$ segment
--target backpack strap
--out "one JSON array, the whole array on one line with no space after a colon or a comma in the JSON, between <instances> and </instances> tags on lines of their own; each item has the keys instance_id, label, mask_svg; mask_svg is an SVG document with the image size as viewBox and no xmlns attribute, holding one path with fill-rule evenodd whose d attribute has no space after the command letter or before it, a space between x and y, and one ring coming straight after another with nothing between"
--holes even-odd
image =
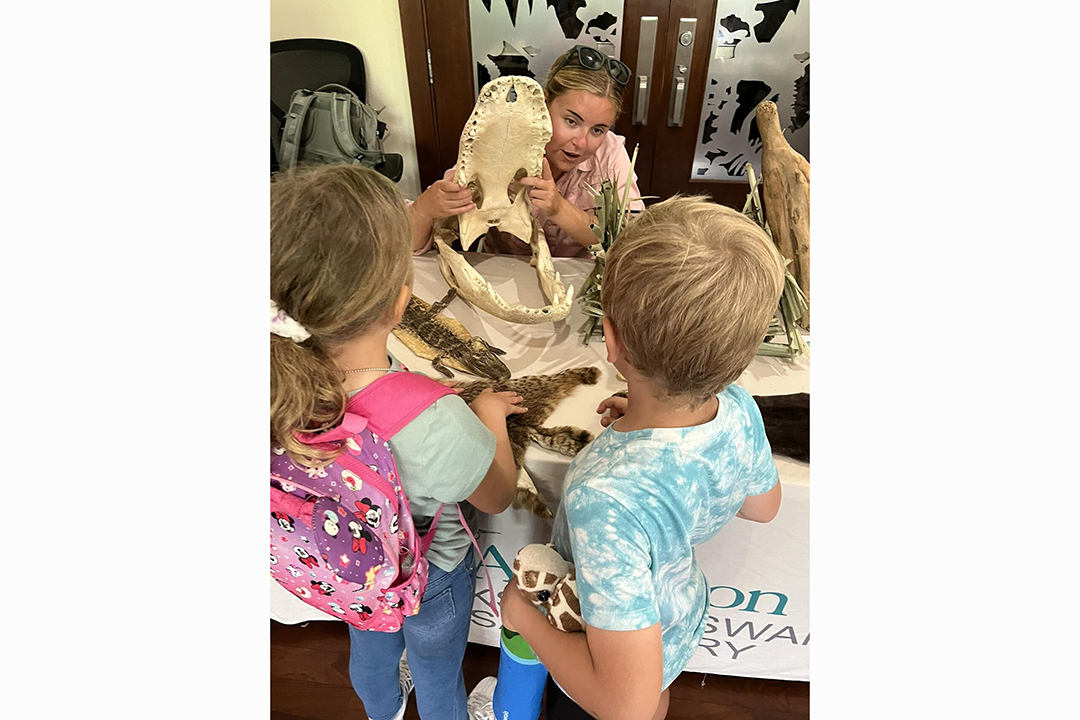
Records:
<instances>
[{"instance_id":1,"label":"backpack strap","mask_svg":"<svg viewBox=\"0 0 1080 720\"><path fill-rule=\"evenodd\" d=\"M281 141L281 150L280 167L287 169L293 167L298 160L304 121L310 106L314 99L314 94L306 90L297 90L291 99L288 113L285 120Z\"/></svg>"},{"instance_id":2,"label":"backpack strap","mask_svg":"<svg viewBox=\"0 0 1080 720\"><path fill-rule=\"evenodd\" d=\"M381 161L381 139L378 132L378 113L360 99L354 91L347 87L336 83L329 83L318 88L316 92L329 94L331 107L330 117L334 139L340 150L347 156L363 160L369 160L373 165ZM352 127L351 115L354 105L360 114L360 132L361 144L357 144Z\"/></svg>"},{"instance_id":3,"label":"backpack strap","mask_svg":"<svg viewBox=\"0 0 1080 720\"><path fill-rule=\"evenodd\" d=\"M345 417L363 418L366 426L375 434L388 440L437 400L444 396L456 394L453 390L425 376L406 371L391 372L368 385L350 399L345 409ZM434 537L442 509L441 505L432 520L427 533L420 538L420 552L425 555Z\"/></svg>"},{"instance_id":4,"label":"backpack strap","mask_svg":"<svg viewBox=\"0 0 1080 720\"><path fill-rule=\"evenodd\" d=\"M331 95L331 123L334 139L341 151L347 156L357 158L363 155L364 150L356 141L352 133L350 115L352 104L350 96L354 97L351 92L347 95L336 92Z\"/></svg>"},{"instance_id":5,"label":"backpack strap","mask_svg":"<svg viewBox=\"0 0 1080 720\"><path fill-rule=\"evenodd\" d=\"M382 141L386 135L386 124L377 119L381 110L376 110L365 102L350 88L337 83L328 83L318 88L317 92L329 91L334 93L332 117L336 134L340 129L351 143L353 139L350 118L351 107L354 103L360 113L361 141L364 147L358 147L354 153L339 142L339 147L348 154L358 157L364 153L382 155ZM340 110L338 104L345 105ZM351 100L347 98L342 94L347 94Z\"/></svg>"},{"instance_id":6,"label":"backpack strap","mask_svg":"<svg viewBox=\"0 0 1080 720\"><path fill-rule=\"evenodd\" d=\"M320 433L294 433L298 440L304 444L311 445L340 441L359 433L368 426L368 419L353 412L346 410L340 423L330 430Z\"/></svg>"},{"instance_id":7,"label":"backpack strap","mask_svg":"<svg viewBox=\"0 0 1080 720\"><path fill-rule=\"evenodd\" d=\"M496 618L500 616L494 600L494 588L488 568L483 562L483 554L479 547L478 543L463 515L460 504L457 505L459 520L469 536L473 546L477 553L477 561L483 568L488 583L489 595L487 602L491 608ZM434 538L436 528L445 504L441 504L438 509L426 534L420 538L420 551L425 556Z\"/></svg>"},{"instance_id":8,"label":"backpack strap","mask_svg":"<svg viewBox=\"0 0 1080 720\"><path fill-rule=\"evenodd\" d=\"M458 510L460 521L468 534L473 545L477 553L477 562L483 567L485 575L487 579L489 592L488 595L488 603L495 617L499 618L499 613L494 600L494 588L488 568L483 562L483 554L463 515L460 505L458 505Z\"/></svg>"},{"instance_id":9,"label":"backpack strap","mask_svg":"<svg viewBox=\"0 0 1080 720\"><path fill-rule=\"evenodd\" d=\"M436 529L442 512L446 503L440 505L437 511L433 517L426 534L420 538L420 545L419 549L421 554L426 556L429 549L434 539Z\"/></svg>"},{"instance_id":10,"label":"backpack strap","mask_svg":"<svg viewBox=\"0 0 1080 720\"><path fill-rule=\"evenodd\" d=\"M300 519L310 530L313 526L313 514L315 503L314 499L305 499L285 492L271 485L271 511L279 512Z\"/></svg>"},{"instance_id":11,"label":"backpack strap","mask_svg":"<svg viewBox=\"0 0 1080 720\"><path fill-rule=\"evenodd\" d=\"M409 372L391 372L367 386L350 399L346 407L346 412L367 418L367 427L378 436L389 439L434 402L444 396L456 394L453 390L425 376Z\"/></svg>"},{"instance_id":12,"label":"backpack strap","mask_svg":"<svg viewBox=\"0 0 1080 720\"><path fill-rule=\"evenodd\" d=\"M337 83L327 83L317 88L316 92L327 92L325 91L345 93L350 95L355 98L359 102L360 100L358 95L350 88L344 85Z\"/></svg>"}]
</instances>

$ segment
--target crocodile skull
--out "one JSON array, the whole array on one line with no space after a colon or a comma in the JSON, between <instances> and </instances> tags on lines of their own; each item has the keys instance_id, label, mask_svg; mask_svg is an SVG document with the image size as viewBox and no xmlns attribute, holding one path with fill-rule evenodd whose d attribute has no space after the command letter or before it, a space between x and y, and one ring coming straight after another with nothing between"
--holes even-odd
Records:
<instances>
[{"instance_id":1,"label":"crocodile skull","mask_svg":"<svg viewBox=\"0 0 1080 720\"><path fill-rule=\"evenodd\" d=\"M489 82L482 88L473 111L462 132L454 182L472 188L476 208L437 225L434 237L441 272L449 286L474 306L506 321L529 324L562 320L569 314L573 298L573 287L566 288L554 268L543 230L531 215L527 187L517 183L523 176L541 177L545 146L551 137L551 123L541 86L529 77L505 76ZM465 251L491 228L509 233L530 243L532 250L531 264L536 268L541 288L548 304L540 308L531 308L521 305L510 306L466 259L450 247L458 236Z\"/></svg>"}]
</instances>

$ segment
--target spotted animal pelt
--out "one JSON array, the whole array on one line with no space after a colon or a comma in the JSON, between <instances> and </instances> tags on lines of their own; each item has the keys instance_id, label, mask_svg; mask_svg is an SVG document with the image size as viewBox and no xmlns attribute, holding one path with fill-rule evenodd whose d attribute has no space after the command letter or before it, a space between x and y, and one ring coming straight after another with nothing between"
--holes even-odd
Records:
<instances>
[{"instance_id":1,"label":"spotted animal pelt","mask_svg":"<svg viewBox=\"0 0 1080 720\"><path fill-rule=\"evenodd\" d=\"M550 375L535 375L500 381L481 380L459 386L461 396L468 404L488 386L497 392L511 390L522 396L522 404L529 412L507 416L507 430L517 472L517 488L513 504L514 508L526 508L541 518L552 518L552 514L523 466L525 451L530 441L565 455L573 456L592 440L592 434L581 428L570 426L544 427L543 423L553 412L557 404L580 385L595 385L601 374L597 367L581 367L567 370Z\"/></svg>"}]
</instances>

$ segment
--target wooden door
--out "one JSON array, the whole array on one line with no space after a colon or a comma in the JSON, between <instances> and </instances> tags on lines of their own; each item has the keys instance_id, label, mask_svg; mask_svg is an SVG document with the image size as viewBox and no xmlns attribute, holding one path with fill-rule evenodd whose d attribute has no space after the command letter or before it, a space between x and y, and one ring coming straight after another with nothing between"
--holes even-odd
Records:
<instances>
[{"instance_id":1,"label":"wooden door","mask_svg":"<svg viewBox=\"0 0 1080 720\"><path fill-rule=\"evenodd\" d=\"M600 33L593 31L594 24L604 25L614 20L624 34L634 33L635 13L658 16L666 19L670 0L539 0L528 3L512 0L399 0L422 186L426 187L441 177L444 171L456 162L460 133L472 111L478 91L485 78L476 71L472 30L483 18L470 18L470 5L476 13L500 13L505 20L512 9L515 25L524 25L526 17L545 16L550 21L558 17L564 36L547 39L549 59L576 44L596 43L605 53L621 58L630 37L611 37L611 31ZM639 151L638 175L644 193L648 184L652 153ZM550 67L550 61L523 70L542 84ZM625 114L614 130L628 136L629 117ZM610 40L617 40L617 47L612 51ZM543 44L526 37L526 41Z\"/></svg>"},{"instance_id":2,"label":"wooden door","mask_svg":"<svg viewBox=\"0 0 1080 720\"><path fill-rule=\"evenodd\" d=\"M538 13L557 14L567 37L552 42L560 52L575 43L596 43L601 49L625 62L635 73L624 93L624 111L613 130L627 138L627 149L640 148L636 168L642 193L666 198L676 193L710 195L720 203L741 208L749 190L742 165L749 160L760 172L760 142L753 142L756 131L752 108L760 99L775 99L779 107L791 106L797 90L789 80L764 82L755 79L763 67L786 63L788 77L806 64L804 104L808 104L808 0L751 0L556 0L539 0L531 6L512 0L399 0L413 110L422 187L428 187L456 162L460 133L472 111L478 88L488 76L475 60L472 28L487 17L470 18L470 4L476 13L502 13L505 27L522 25ZM652 65L638 68L644 17L646 31L655 26ZM518 71L512 63L500 65L505 74L530 74L542 83L550 66L531 67L525 55ZM718 72L724 52L741 52L741 65L728 61L727 69L736 68L737 77ZM793 141L793 146L808 157L808 106L797 131L806 148ZM639 81L645 75L649 85L647 108L635 111ZM681 124L672 117L682 76ZM604 34L594 28L614 21ZM757 55L742 50L752 45Z\"/></svg>"},{"instance_id":3,"label":"wooden door","mask_svg":"<svg viewBox=\"0 0 1080 720\"><path fill-rule=\"evenodd\" d=\"M639 184L643 193L666 198L678 193L710 195L719 203L741 208L746 197L748 185L745 181L692 182L691 171L706 84L710 49L708 40L715 18L716 0L668 0L662 14L656 4L638 0L626 0L627 17L631 17L624 40L622 61L635 70L634 79L625 94L624 102L632 111L640 88L635 84L637 78L648 75L651 86L648 95L648 111L645 123L636 124L632 115L620 121L618 132L626 136L628 149L638 144ZM656 17L653 63L649 68L639 67L638 58L643 18ZM673 104L682 103L682 118L672 118ZM684 79L683 88L676 87L676 78L680 74ZM684 99L676 96L680 91L686 94Z\"/></svg>"},{"instance_id":4,"label":"wooden door","mask_svg":"<svg viewBox=\"0 0 1080 720\"><path fill-rule=\"evenodd\" d=\"M653 153L648 193L666 198L675 193L711 195L717 202L742 209L749 188L745 166L749 162L760 177L761 143L753 110L764 99L776 103L787 139L794 149L809 158L809 0L670 0L666 26L658 30L657 50L653 68L659 98L650 97L649 127L632 126L633 136ZM671 110L678 88L673 85L680 74L688 77L682 126L672 123ZM637 44L629 41L626 52L634 54ZM623 61L635 68L636 56Z\"/></svg>"}]
</instances>

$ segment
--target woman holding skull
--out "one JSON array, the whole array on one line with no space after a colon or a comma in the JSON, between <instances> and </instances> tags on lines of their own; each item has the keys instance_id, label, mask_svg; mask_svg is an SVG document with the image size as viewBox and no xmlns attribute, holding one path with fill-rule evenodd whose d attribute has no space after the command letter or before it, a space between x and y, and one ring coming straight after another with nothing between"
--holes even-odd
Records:
<instances>
[{"instance_id":1,"label":"woman holding skull","mask_svg":"<svg viewBox=\"0 0 1080 720\"><path fill-rule=\"evenodd\" d=\"M620 199L629 181L631 199L640 197L636 175L632 175L624 138L610 131L621 111L623 90L632 75L628 66L587 46L577 45L559 58L549 73L545 87L545 96L552 124L552 136L545 148L542 177L524 177L519 182L528 187L533 217L543 226L551 255L588 257L587 247L597 241L590 227L594 200L586 185L598 188L605 179L617 186ZM470 189L453 182L454 167L422 193L412 206L414 254L420 254L431 248L433 220L459 215L476 208ZM532 254L528 241L501 232L496 240L488 240L485 251L515 254ZM636 199L629 204L632 210L643 210L642 200Z\"/></svg>"}]
</instances>

